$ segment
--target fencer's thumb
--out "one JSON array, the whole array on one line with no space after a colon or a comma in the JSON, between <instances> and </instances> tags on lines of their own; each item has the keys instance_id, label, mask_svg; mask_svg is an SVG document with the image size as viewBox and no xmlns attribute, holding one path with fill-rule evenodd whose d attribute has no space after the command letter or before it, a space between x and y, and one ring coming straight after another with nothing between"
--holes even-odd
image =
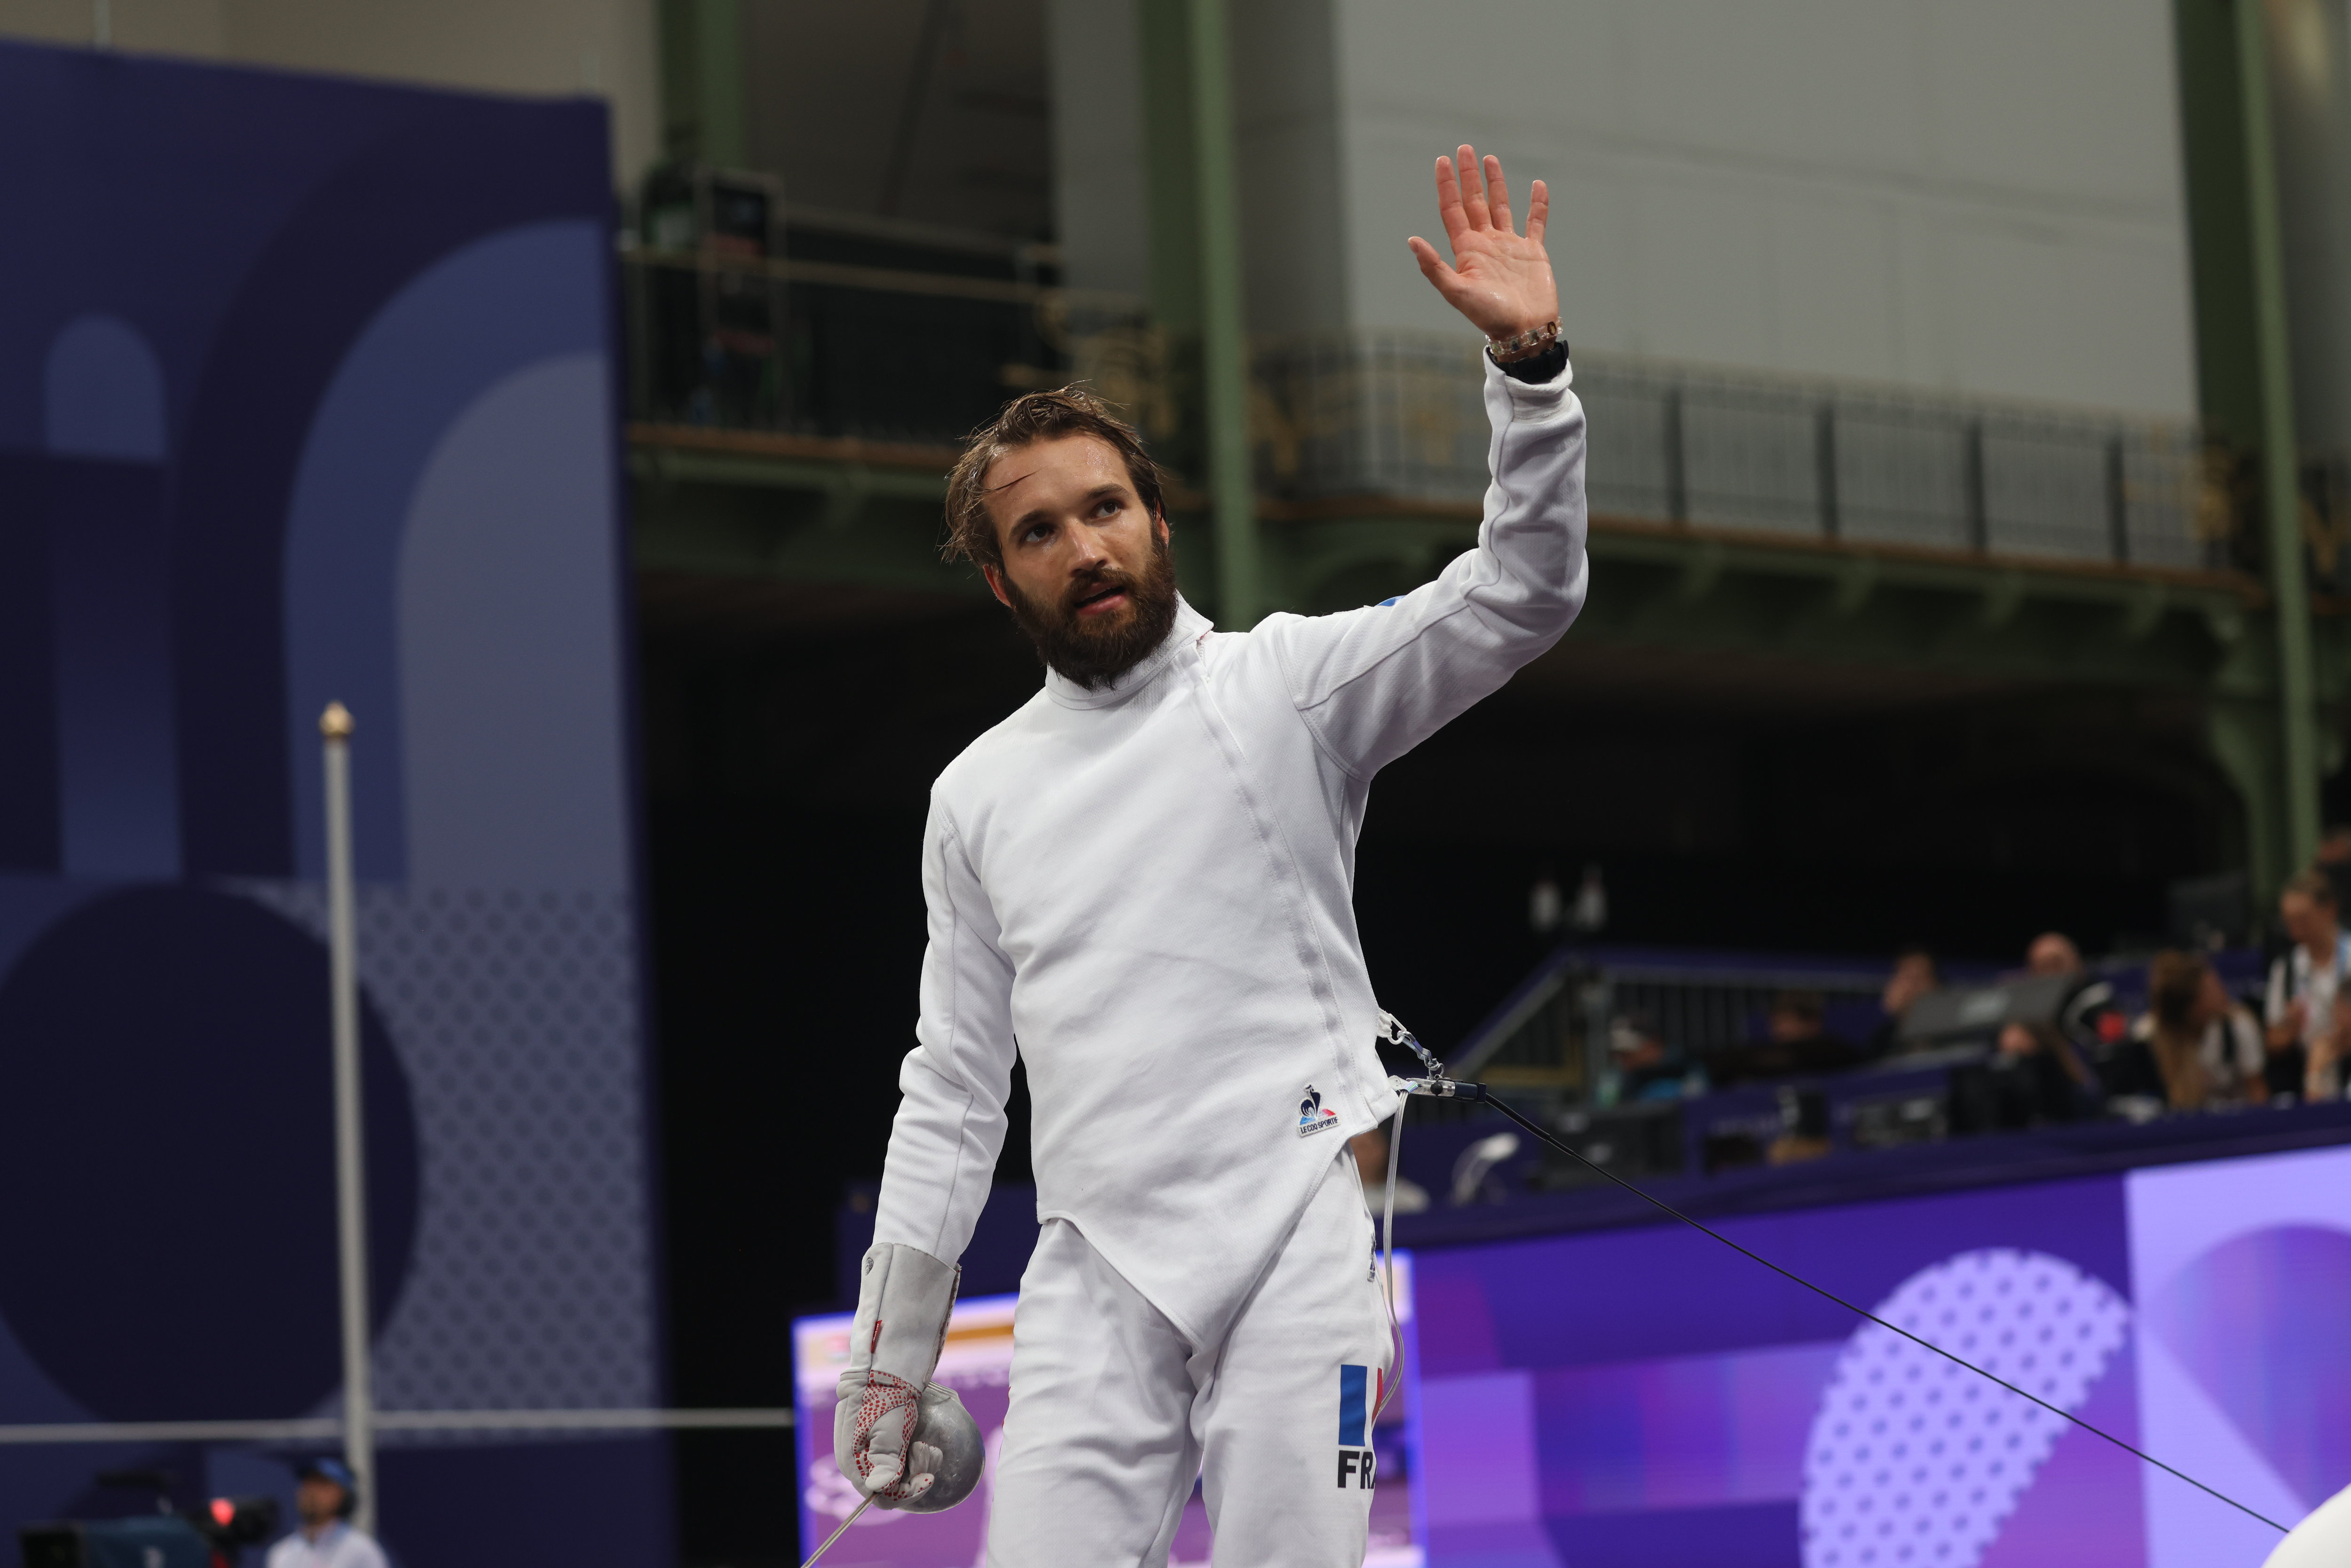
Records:
<instances>
[{"instance_id":1,"label":"fencer's thumb","mask_svg":"<svg viewBox=\"0 0 2351 1568\"><path fill-rule=\"evenodd\" d=\"M894 1484L904 1471L902 1434L894 1423L886 1422L875 1427L871 1436L867 1450L868 1470L865 1479L865 1489L868 1493L877 1493Z\"/></svg>"}]
</instances>

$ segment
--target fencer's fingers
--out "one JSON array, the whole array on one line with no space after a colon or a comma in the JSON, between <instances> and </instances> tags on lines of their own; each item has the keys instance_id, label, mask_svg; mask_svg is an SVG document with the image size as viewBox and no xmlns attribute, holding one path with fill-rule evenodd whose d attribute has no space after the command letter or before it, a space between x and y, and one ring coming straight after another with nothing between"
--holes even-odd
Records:
<instances>
[{"instance_id":1,"label":"fencer's fingers","mask_svg":"<svg viewBox=\"0 0 2351 1568\"><path fill-rule=\"evenodd\" d=\"M1447 264L1429 242L1417 235L1411 237L1407 243L1424 276L1441 290L1447 289L1454 275L1453 269Z\"/></svg>"},{"instance_id":2,"label":"fencer's fingers","mask_svg":"<svg viewBox=\"0 0 2351 1568\"><path fill-rule=\"evenodd\" d=\"M1542 241L1547 224L1550 202L1546 183L1540 178L1531 183L1527 230L1527 237L1539 244Z\"/></svg>"},{"instance_id":3,"label":"fencer's fingers","mask_svg":"<svg viewBox=\"0 0 2351 1568\"><path fill-rule=\"evenodd\" d=\"M917 1443L913 1446L908 1469L914 1484L919 1484L922 1490L927 1490L943 1467L945 1456L942 1448L933 1444ZM909 1496L920 1493L910 1491Z\"/></svg>"},{"instance_id":4,"label":"fencer's fingers","mask_svg":"<svg viewBox=\"0 0 2351 1568\"><path fill-rule=\"evenodd\" d=\"M1470 227L1479 230L1489 229L1492 225L1474 147L1466 143L1459 146L1456 154L1457 172L1463 211Z\"/></svg>"},{"instance_id":5,"label":"fencer's fingers","mask_svg":"<svg viewBox=\"0 0 2351 1568\"><path fill-rule=\"evenodd\" d=\"M1450 243L1458 248L1460 240L1468 231L1470 226L1463 209L1460 192L1453 161L1447 156L1436 160L1436 179L1440 221Z\"/></svg>"},{"instance_id":6,"label":"fencer's fingers","mask_svg":"<svg viewBox=\"0 0 2351 1568\"><path fill-rule=\"evenodd\" d=\"M1501 162L1498 156L1487 155L1483 160L1483 169L1490 214L1495 227L1505 234L1516 234Z\"/></svg>"}]
</instances>

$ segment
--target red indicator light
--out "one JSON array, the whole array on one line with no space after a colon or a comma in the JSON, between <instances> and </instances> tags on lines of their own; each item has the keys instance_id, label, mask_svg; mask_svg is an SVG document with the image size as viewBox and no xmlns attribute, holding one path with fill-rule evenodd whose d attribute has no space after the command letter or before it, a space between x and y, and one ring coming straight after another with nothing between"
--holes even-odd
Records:
<instances>
[{"instance_id":1,"label":"red indicator light","mask_svg":"<svg viewBox=\"0 0 2351 1568\"><path fill-rule=\"evenodd\" d=\"M225 1527L231 1523L236 1514L236 1506L233 1500L225 1498L213 1500L210 1505L210 1512L219 1525Z\"/></svg>"}]
</instances>

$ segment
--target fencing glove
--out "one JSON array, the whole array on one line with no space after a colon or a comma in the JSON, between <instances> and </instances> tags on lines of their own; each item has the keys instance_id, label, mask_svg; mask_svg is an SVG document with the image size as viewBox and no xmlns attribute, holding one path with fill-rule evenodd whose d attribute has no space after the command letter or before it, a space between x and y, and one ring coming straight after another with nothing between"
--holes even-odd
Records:
<instances>
[{"instance_id":1,"label":"fencing glove","mask_svg":"<svg viewBox=\"0 0 2351 1568\"><path fill-rule=\"evenodd\" d=\"M928 1492L942 1464L940 1449L914 1439L922 1411L922 1393L939 1360L960 1276L960 1269L904 1244L877 1243L867 1251L862 1264L859 1301L852 1329L850 1368L838 1379L834 1454L840 1471L881 1508L896 1508Z\"/></svg>"}]
</instances>

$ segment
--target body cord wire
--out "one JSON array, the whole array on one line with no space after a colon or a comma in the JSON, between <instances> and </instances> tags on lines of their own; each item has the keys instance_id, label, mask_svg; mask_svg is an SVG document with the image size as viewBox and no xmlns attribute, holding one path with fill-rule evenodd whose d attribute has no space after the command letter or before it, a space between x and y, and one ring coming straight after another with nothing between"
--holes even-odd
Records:
<instances>
[{"instance_id":1,"label":"body cord wire","mask_svg":"<svg viewBox=\"0 0 2351 1568\"><path fill-rule=\"evenodd\" d=\"M1599 1165L1498 1098L1487 1094L1485 1101L1524 1130L1666 1213L1770 1270L1890 1332L1990 1380L2275 1530L2287 1532L2288 1527L2151 1456L2126 1442L1936 1344L1889 1322L1754 1252Z\"/></svg>"},{"instance_id":2,"label":"body cord wire","mask_svg":"<svg viewBox=\"0 0 2351 1568\"><path fill-rule=\"evenodd\" d=\"M1384 1213L1381 1230L1383 1289L1392 1343L1391 1364L1366 1428L1366 1441L1403 1379L1403 1343L1395 1306L1393 1235L1395 1187L1399 1167L1401 1137L1410 1095L1399 1092L1390 1136Z\"/></svg>"}]
</instances>

